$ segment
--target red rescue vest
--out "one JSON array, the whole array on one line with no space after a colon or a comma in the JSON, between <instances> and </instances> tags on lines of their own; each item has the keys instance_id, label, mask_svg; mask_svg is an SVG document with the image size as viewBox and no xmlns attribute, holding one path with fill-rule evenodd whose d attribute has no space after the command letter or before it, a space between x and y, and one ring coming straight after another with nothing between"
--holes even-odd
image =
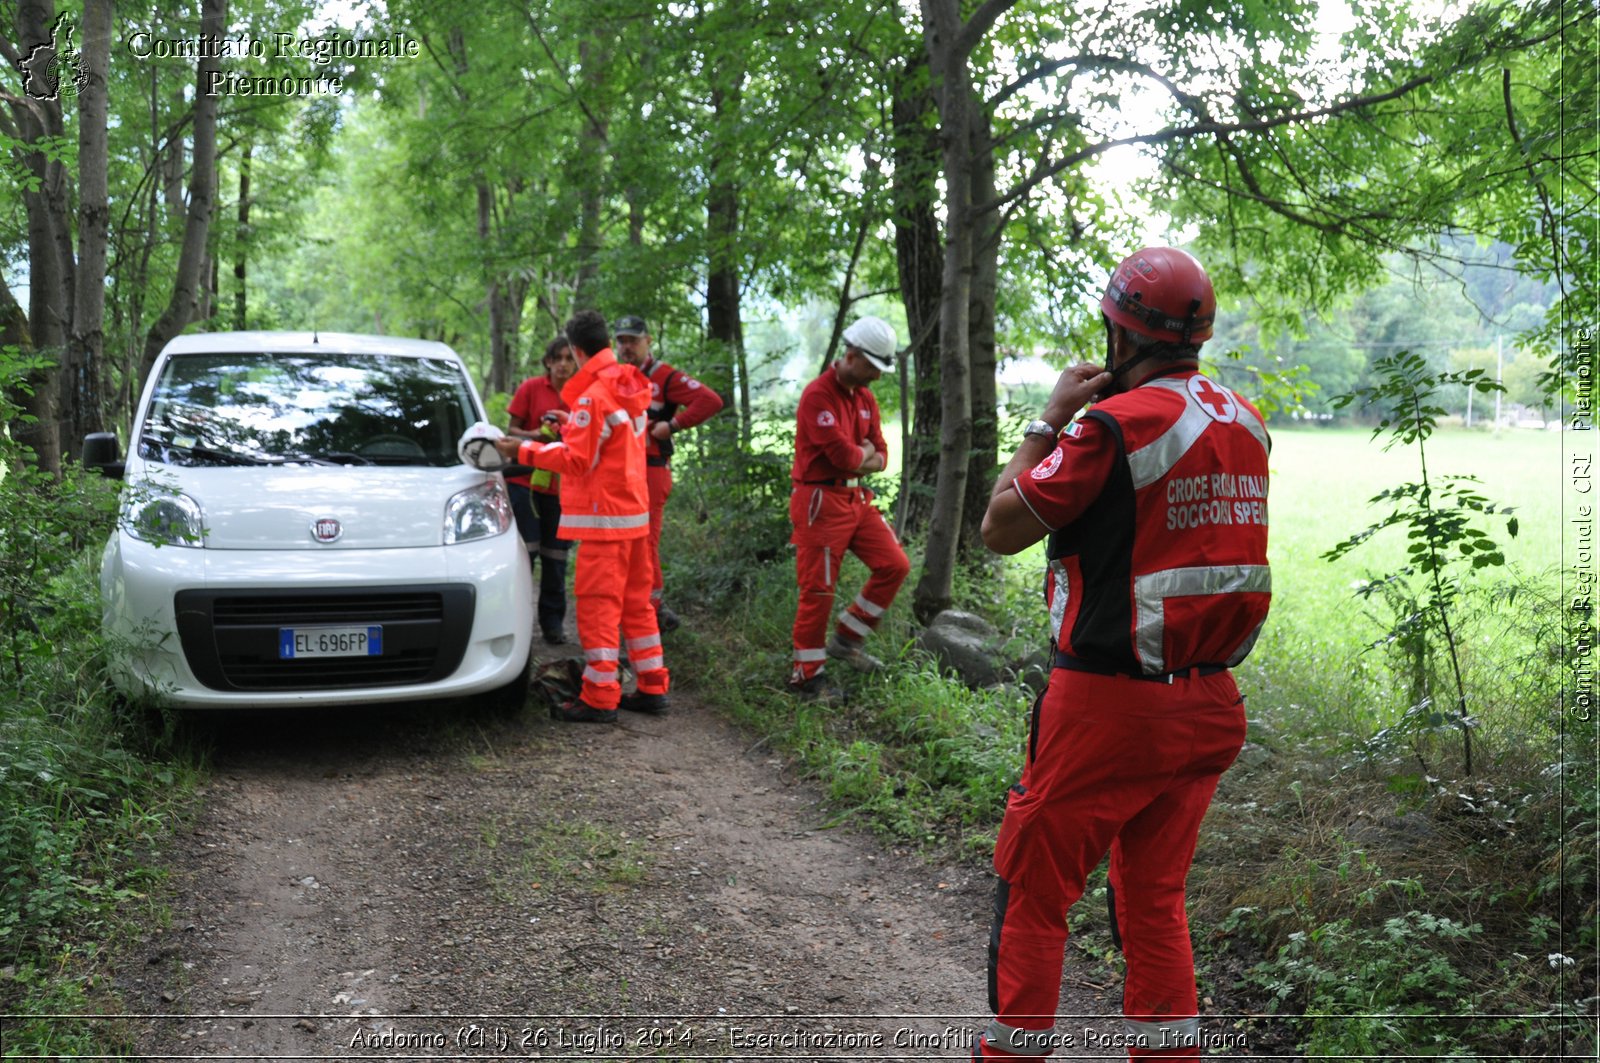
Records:
<instances>
[{"instance_id":1,"label":"red rescue vest","mask_svg":"<svg viewBox=\"0 0 1600 1063\"><path fill-rule=\"evenodd\" d=\"M1046 542L1049 567L1046 592L1052 636L1061 651L1094 667L1135 674L1158 675L1198 665L1236 665L1255 644L1270 607L1271 583L1267 557L1267 498L1269 438L1260 414L1248 402L1198 373L1159 376L1096 405L1086 415L1110 429L1118 454L1102 492L1079 519L1053 533Z\"/></svg>"}]
</instances>

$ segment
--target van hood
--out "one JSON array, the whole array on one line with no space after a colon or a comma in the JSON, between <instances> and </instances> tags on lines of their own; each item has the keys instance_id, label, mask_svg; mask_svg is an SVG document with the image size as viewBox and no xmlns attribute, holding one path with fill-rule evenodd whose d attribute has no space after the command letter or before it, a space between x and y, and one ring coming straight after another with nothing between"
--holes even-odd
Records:
<instances>
[{"instance_id":1,"label":"van hood","mask_svg":"<svg viewBox=\"0 0 1600 1063\"><path fill-rule=\"evenodd\" d=\"M352 466L336 468L313 466L231 467L183 467L151 463L143 476L145 483L167 485L186 494L201 506L205 531L204 547L217 550L336 550L428 547L442 545L446 503L454 493L484 481L485 473L463 466L435 467ZM333 541L318 541L318 531Z\"/></svg>"}]
</instances>

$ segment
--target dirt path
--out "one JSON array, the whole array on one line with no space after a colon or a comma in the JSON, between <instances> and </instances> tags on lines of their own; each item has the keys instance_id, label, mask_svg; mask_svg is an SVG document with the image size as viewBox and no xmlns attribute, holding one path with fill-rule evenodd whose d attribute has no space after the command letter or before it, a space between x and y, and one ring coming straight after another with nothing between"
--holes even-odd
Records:
<instances>
[{"instance_id":1,"label":"dirt path","mask_svg":"<svg viewBox=\"0 0 1600 1063\"><path fill-rule=\"evenodd\" d=\"M479 720L439 707L405 712L250 718L219 727L214 772L198 822L183 832L176 854L174 923L147 936L143 963L120 979L129 1009L150 1012L139 1046L143 1058L706 1058L964 1058L983 1005L991 881L979 868L934 867L839 825L814 787L793 778L764 747L680 694L669 718L626 716L619 728L554 724L533 707L516 721ZM1086 990L1071 990L1063 1009L1084 1014L1116 1007Z\"/></svg>"}]
</instances>

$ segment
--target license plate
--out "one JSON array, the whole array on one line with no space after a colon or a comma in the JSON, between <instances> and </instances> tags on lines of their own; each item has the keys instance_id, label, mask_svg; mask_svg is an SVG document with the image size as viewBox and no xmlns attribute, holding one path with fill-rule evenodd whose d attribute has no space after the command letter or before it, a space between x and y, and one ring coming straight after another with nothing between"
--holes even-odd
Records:
<instances>
[{"instance_id":1,"label":"license plate","mask_svg":"<svg viewBox=\"0 0 1600 1063\"><path fill-rule=\"evenodd\" d=\"M367 626L280 628L280 660L331 657L382 656L382 626Z\"/></svg>"}]
</instances>

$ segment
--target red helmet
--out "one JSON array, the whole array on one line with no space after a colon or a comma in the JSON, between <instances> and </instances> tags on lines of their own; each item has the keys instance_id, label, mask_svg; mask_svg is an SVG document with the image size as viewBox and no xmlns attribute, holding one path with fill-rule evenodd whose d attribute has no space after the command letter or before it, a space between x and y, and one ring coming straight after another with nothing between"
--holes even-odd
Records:
<instances>
[{"instance_id":1,"label":"red helmet","mask_svg":"<svg viewBox=\"0 0 1600 1063\"><path fill-rule=\"evenodd\" d=\"M1145 248L1128 257L1114 270L1101 301L1102 311L1111 322L1155 339L1197 345L1210 338L1217 305L1212 284L1200 263L1185 251L1167 247Z\"/></svg>"}]
</instances>

